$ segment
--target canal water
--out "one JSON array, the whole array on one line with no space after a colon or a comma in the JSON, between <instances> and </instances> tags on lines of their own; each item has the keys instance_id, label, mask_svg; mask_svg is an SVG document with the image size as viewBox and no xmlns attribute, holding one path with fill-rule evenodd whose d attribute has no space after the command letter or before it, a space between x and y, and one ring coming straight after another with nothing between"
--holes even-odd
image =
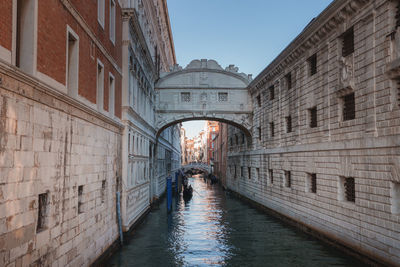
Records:
<instances>
[{"instance_id":1,"label":"canal water","mask_svg":"<svg viewBox=\"0 0 400 267\"><path fill-rule=\"evenodd\" d=\"M180 197L173 200L173 211L169 214L167 213L166 200L160 203L158 209L151 211L142 224L128 237L127 244L118 251L106 262L104 266L242 266L362 266L362 264L339 251L264 213L242 202L219 187L221 186L208 184L200 177L189 178L189 182L194 189L192 200L186 202Z\"/></svg>"}]
</instances>

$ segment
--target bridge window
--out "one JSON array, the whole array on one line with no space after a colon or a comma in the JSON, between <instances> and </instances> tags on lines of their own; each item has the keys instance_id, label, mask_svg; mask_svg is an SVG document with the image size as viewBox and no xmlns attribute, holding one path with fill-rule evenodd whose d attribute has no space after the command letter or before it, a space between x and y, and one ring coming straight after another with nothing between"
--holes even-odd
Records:
<instances>
[{"instance_id":1,"label":"bridge window","mask_svg":"<svg viewBox=\"0 0 400 267\"><path fill-rule=\"evenodd\" d=\"M317 73L317 55L315 54L310 57L309 57L307 61L308 61L309 71L309 75L311 76Z\"/></svg>"},{"instance_id":2,"label":"bridge window","mask_svg":"<svg viewBox=\"0 0 400 267\"><path fill-rule=\"evenodd\" d=\"M286 127L287 133L293 132L292 131L292 120L291 116L287 116L286 119Z\"/></svg>"},{"instance_id":3,"label":"bridge window","mask_svg":"<svg viewBox=\"0 0 400 267\"><path fill-rule=\"evenodd\" d=\"M309 126L310 128L314 128L317 127L317 109L318 108L314 107L308 110L309 112Z\"/></svg>"},{"instance_id":4,"label":"bridge window","mask_svg":"<svg viewBox=\"0 0 400 267\"><path fill-rule=\"evenodd\" d=\"M291 171L285 171L285 187L291 187Z\"/></svg>"},{"instance_id":5,"label":"bridge window","mask_svg":"<svg viewBox=\"0 0 400 267\"><path fill-rule=\"evenodd\" d=\"M290 71L289 73L285 75L286 85L287 83L287 89L291 89L292 87L292 76Z\"/></svg>"},{"instance_id":6,"label":"bridge window","mask_svg":"<svg viewBox=\"0 0 400 267\"><path fill-rule=\"evenodd\" d=\"M218 101L221 102L227 102L228 100L228 93L218 93Z\"/></svg>"},{"instance_id":7,"label":"bridge window","mask_svg":"<svg viewBox=\"0 0 400 267\"><path fill-rule=\"evenodd\" d=\"M274 85L271 85L269 88L269 99L272 100L275 98L275 94Z\"/></svg>"},{"instance_id":8,"label":"bridge window","mask_svg":"<svg viewBox=\"0 0 400 267\"><path fill-rule=\"evenodd\" d=\"M354 34L353 27L349 29L344 33L343 33L341 37L342 41L342 56L345 57L352 54L354 51Z\"/></svg>"},{"instance_id":9,"label":"bridge window","mask_svg":"<svg viewBox=\"0 0 400 267\"><path fill-rule=\"evenodd\" d=\"M354 93L351 93L342 97L342 105L343 121L355 119L355 100Z\"/></svg>"},{"instance_id":10,"label":"bridge window","mask_svg":"<svg viewBox=\"0 0 400 267\"><path fill-rule=\"evenodd\" d=\"M190 92L182 92L181 95L181 102L190 102L191 98L190 100Z\"/></svg>"}]
</instances>

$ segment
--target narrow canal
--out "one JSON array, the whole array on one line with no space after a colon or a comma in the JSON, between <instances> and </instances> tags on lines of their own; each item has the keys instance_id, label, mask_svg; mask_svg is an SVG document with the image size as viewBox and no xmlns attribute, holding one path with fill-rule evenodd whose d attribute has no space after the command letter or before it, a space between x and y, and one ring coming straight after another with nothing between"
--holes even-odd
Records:
<instances>
[{"instance_id":1,"label":"narrow canal","mask_svg":"<svg viewBox=\"0 0 400 267\"><path fill-rule=\"evenodd\" d=\"M193 198L185 203L182 198L174 199L173 211L167 215L165 199L160 205L158 209L154 210L147 216L145 220L129 238L128 244L118 251L106 262L105 266L245 266L362 266L356 260L329 246L276 219L249 206L223 190L217 185L206 184L202 178L195 177L188 180L194 189Z\"/></svg>"}]
</instances>

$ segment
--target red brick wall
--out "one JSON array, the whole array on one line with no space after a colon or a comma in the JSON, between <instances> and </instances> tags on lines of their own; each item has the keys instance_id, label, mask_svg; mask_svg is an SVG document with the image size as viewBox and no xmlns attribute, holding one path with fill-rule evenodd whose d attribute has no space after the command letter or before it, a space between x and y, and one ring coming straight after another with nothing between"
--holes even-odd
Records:
<instances>
[{"instance_id":1,"label":"red brick wall","mask_svg":"<svg viewBox=\"0 0 400 267\"><path fill-rule=\"evenodd\" d=\"M66 75L66 46L67 26L68 24L79 37L79 79L78 94L93 103L96 103L96 90L97 58L104 64L104 109L108 111L108 101L109 71L115 76L115 105L116 115L120 118L121 110L121 76L118 72L102 53L100 49L96 47L94 57L91 56L91 40L87 34L60 1L48 0L39 1L38 22L38 40L37 63L37 70L65 85ZM97 1L87 1L84 6L80 1L72 1L86 22L96 35L103 46L114 59L119 67L122 68L121 49L122 24L121 9L116 0L116 30L115 47L109 39L109 0L106 0L105 21L105 30L102 29L97 20Z\"/></svg>"},{"instance_id":2,"label":"red brick wall","mask_svg":"<svg viewBox=\"0 0 400 267\"><path fill-rule=\"evenodd\" d=\"M1 0L0 3L0 46L1 46L11 51L12 45L12 0Z\"/></svg>"}]
</instances>

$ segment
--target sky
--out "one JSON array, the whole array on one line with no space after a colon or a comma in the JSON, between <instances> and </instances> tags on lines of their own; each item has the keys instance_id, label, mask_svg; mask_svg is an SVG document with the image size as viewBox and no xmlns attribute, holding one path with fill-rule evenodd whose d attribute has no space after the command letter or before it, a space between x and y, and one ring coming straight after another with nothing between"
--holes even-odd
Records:
<instances>
[{"instance_id":1,"label":"sky","mask_svg":"<svg viewBox=\"0 0 400 267\"><path fill-rule=\"evenodd\" d=\"M184 67L194 59L214 59L224 68L232 63L239 67L239 71L248 74L253 74L254 79L304 28L313 18L318 16L333 0L282 0L278 1L274 0L167 0L175 48L177 63ZM204 128L204 121L195 121L188 124L183 122L183 126L188 132L198 132Z\"/></svg>"}]
</instances>

